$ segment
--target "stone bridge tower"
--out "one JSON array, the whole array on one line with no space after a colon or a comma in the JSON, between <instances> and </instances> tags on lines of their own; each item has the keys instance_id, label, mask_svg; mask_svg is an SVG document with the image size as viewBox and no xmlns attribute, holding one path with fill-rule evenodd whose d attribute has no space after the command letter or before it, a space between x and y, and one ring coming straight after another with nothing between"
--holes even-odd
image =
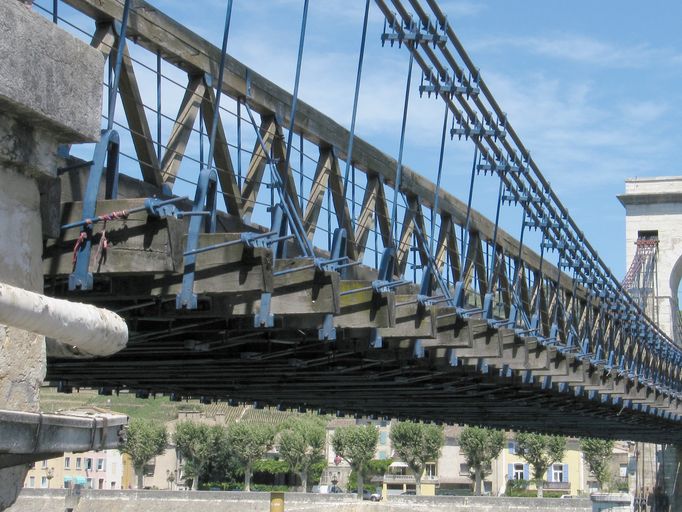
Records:
<instances>
[{"instance_id":1,"label":"stone bridge tower","mask_svg":"<svg viewBox=\"0 0 682 512\"><path fill-rule=\"evenodd\" d=\"M626 179L625 193L617 197L626 209L626 263L629 268L636 254L638 240L658 238L655 276L652 293L653 311L647 311L652 318L678 345L682 345L681 333L679 327L679 317L678 290L682 276L682 177L649 177Z\"/></svg>"},{"instance_id":2,"label":"stone bridge tower","mask_svg":"<svg viewBox=\"0 0 682 512\"><path fill-rule=\"evenodd\" d=\"M647 313L678 345L682 345L682 331L680 327L678 294L682 273L682 176L631 178L626 180L625 193L617 197L626 209L625 233L626 237L626 268L630 268L625 280L632 279L631 273L637 265L632 262L652 246L646 242L654 242L656 248L653 275L649 275L650 280ZM671 511L682 511L682 480L681 476L682 447L638 443L637 471L640 489L661 485L671 498Z\"/></svg>"}]
</instances>

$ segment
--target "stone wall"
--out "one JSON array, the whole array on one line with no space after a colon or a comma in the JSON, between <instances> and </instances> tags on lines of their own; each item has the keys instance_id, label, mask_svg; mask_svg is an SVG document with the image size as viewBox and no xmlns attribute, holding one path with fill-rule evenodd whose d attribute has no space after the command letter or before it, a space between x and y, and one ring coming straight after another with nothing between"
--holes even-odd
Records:
<instances>
[{"instance_id":1,"label":"stone wall","mask_svg":"<svg viewBox=\"0 0 682 512\"><path fill-rule=\"evenodd\" d=\"M56 180L58 144L95 140L99 135L101 104L101 79L103 72L103 59L100 53L30 10L29 6L15 0L2 0L0 7L0 281L32 291L43 292L41 193L44 184ZM38 411L38 389L45 372L45 346L43 337L0 324L0 408L24 411ZM26 474L26 465L0 469L0 511L13 502Z\"/></svg>"},{"instance_id":2,"label":"stone wall","mask_svg":"<svg viewBox=\"0 0 682 512\"><path fill-rule=\"evenodd\" d=\"M25 489L9 512L63 512L66 507L73 507L73 512L163 512L269 512L269 493L187 491L82 491L78 501L64 490L35 490ZM592 510L589 498L574 499L546 499L491 497L451 497L441 496L429 497L401 496L377 503L356 500L352 495L285 493L285 512L329 510L339 512L367 512L382 511L386 512L449 511L455 510L489 512L542 512L560 509L564 512L587 512Z\"/></svg>"}]
</instances>

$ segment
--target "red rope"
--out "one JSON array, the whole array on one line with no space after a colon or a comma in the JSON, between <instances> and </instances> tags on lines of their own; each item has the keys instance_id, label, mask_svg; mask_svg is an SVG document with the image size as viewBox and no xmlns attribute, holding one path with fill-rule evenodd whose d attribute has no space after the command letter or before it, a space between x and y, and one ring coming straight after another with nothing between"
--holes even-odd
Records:
<instances>
[{"instance_id":1,"label":"red rope","mask_svg":"<svg viewBox=\"0 0 682 512\"><path fill-rule=\"evenodd\" d=\"M98 263L102 263L106 257L106 252L110 245L108 240L106 236L106 220L104 220L100 239L96 256Z\"/></svg>"},{"instance_id":2,"label":"red rope","mask_svg":"<svg viewBox=\"0 0 682 512\"><path fill-rule=\"evenodd\" d=\"M72 263L74 267L75 267L77 259L77 253L81 246L86 242L87 238L87 232L85 231L81 231L79 236L74 246L73 252Z\"/></svg>"},{"instance_id":3,"label":"red rope","mask_svg":"<svg viewBox=\"0 0 682 512\"><path fill-rule=\"evenodd\" d=\"M86 225L92 224L96 221L103 221L105 222L109 220L122 220L127 218L130 213L126 210L122 210L120 211L116 211L106 214L101 215L94 218L85 219Z\"/></svg>"},{"instance_id":4,"label":"red rope","mask_svg":"<svg viewBox=\"0 0 682 512\"><path fill-rule=\"evenodd\" d=\"M110 220L122 220L127 219L129 213L126 209L120 211L116 211L101 215L94 218L89 218L85 220L85 225L91 225L96 222L102 221L104 224L96 257L101 260L106 256L106 251L110 245L106 235L106 222ZM76 241L73 251L72 263L75 269L78 251L86 241L88 236L87 231L83 230Z\"/></svg>"}]
</instances>

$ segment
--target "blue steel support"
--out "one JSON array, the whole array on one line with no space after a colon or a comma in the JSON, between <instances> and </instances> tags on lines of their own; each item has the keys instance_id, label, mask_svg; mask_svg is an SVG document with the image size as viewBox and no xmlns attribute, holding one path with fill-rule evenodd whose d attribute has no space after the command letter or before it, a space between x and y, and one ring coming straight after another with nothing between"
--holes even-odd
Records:
<instances>
[{"instance_id":1,"label":"blue steel support","mask_svg":"<svg viewBox=\"0 0 682 512\"><path fill-rule=\"evenodd\" d=\"M83 199L83 206L82 217L84 221L95 217L96 211L97 197L103 172L105 176L105 199L116 199L118 190L118 162L120 143L118 133L112 130L104 130L99 141L96 145ZM81 242L76 252L76 261L73 273L69 275L68 290L91 290L93 286L93 275L89 270L92 242L92 225L85 223L82 228L80 237Z\"/></svg>"},{"instance_id":2,"label":"blue steel support","mask_svg":"<svg viewBox=\"0 0 682 512\"><path fill-rule=\"evenodd\" d=\"M184 266L181 292L176 297L176 309L197 309L197 297L193 290L195 275L196 251L202 226L205 233L215 232L216 217L217 175L216 170L206 167L200 171L192 209L192 215L190 219L184 258Z\"/></svg>"},{"instance_id":3,"label":"blue steel support","mask_svg":"<svg viewBox=\"0 0 682 512\"><path fill-rule=\"evenodd\" d=\"M410 55L407 77L401 127L399 150L394 187L393 202L391 217L389 220L389 230L391 233L391 243L396 247L399 240L397 217L397 201L401 186L402 170L402 161L406 126L408 111L413 59Z\"/></svg>"},{"instance_id":4,"label":"blue steel support","mask_svg":"<svg viewBox=\"0 0 682 512\"><path fill-rule=\"evenodd\" d=\"M216 135L220 114L220 103L226 54L233 0L228 0L224 28L219 67L218 82L216 86L216 93L215 106L209 142L209 152L206 167L201 166L190 220L184 257L184 265L182 287L181 291L176 297L176 309L197 309L197 297L193 290L195 277L196 251L202 225L205 232L210 233L215 231L216 223L217 173L212 167Z\"/></svg>"},{"instance_id":5,"label":"blue steel support","mask_svg":"<svg viewBox=\"0 0 682 512\"><path fill-rule=\"evenodd\" d=\"M107 131L111 131L113 127L116 103L116 97L120 80L123 55L126 43L126 35L127 25L130 8L130 0L125 0L125 2L122 16L121 27L119 31L119 37L118 46L116 52L116 58L114 70L113 81L110 87L109 94L109 98L107 124Z\"/></svg>"}]
</instances>

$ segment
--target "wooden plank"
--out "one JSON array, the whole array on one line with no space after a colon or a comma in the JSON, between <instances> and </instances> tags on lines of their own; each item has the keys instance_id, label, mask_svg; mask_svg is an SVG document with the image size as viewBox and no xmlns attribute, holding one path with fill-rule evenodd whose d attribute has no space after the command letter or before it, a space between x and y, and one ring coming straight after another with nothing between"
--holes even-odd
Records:
<instances>
[{"instance_id":1,"label":"wooden plank","mask_svg":"<svg viewBox=\"0 0 682 512\"><path fill-rule=\"evenodd\" d=\"M90 271L96 274L115 274L124 275L157 273L178 271L182 262L177 253L181 250L180 230L182 222L174 218L158 219L149 218L146 210L128 215L125 219L97 223L93 227L93 241L90 262ZM43 256L43 271L46 276L62 276L70 274L73 270L72 254L81 229L77 227L62 231L59 239L48 241ZM96 215L101 215L129 210L143 205L144 199L99 200L96 209ZM61 225L82 220L82 202L74 202L62 204ZM109 247L103 252L99 244L104 230Z\"/></svg>"},{"instance_id":2,"label":"wooden plank","mask_svg":"<svg viewBox=\"0 0 682 512\"><path fill-rule=\"evenodd\" d=\"M368 175L366 187L355 232L356 257L358 261L362 261L366 250L368 237L373 225L373 222L376 216L376 206L378 198L378 188L380 184L379 179L376 175Z\"/></svg>"},{"instance_id":3,"label":"wooden plank","mask_svg":"<svg viewBox=\"0 0 682 512\"><path fill-rule=\"evenodd\" d=\"M391 293L376 294L371 288L371 281L341 280L340 285L341 292L370 287L366 291L340 295L340 314L334 317L335 327L348 328L372 328L393 327L395 323L395 296Z\"/></svg>"},{"instance_id":4,"label":"wooden plank","mask_svg":"<svg viewBox=\"0 0 682 512\"><path fill-rule=\"evenodd\" d=\"M332 199L339 227L344 228L347 235L347 254L351 260L356 260L356 248L355 239L352 221L347 199L343 196L343 180L339 166L338 160L332 151L331 165L329 179L329 191L332 195Z\"/></svg>"},{"instance_id":5,"label":"wooden plank","mask_svg":"<svg viewBox=\"0 0 682 512\"><path fill-rule=\"evenodd\" d=\"M424 308L416 303L416 296L412 295L400 295L396 294L394 298L396 306L395 311L395 326L386 328L379 329L379 334L384 338L418 338L423 339L436 337L436 313L435 308L429 306ZM402 305L400 304L410 302L410 304Z\"/></svg>"},{"instance_id":6,"label":"wooden plank","mask_svg":"<svg viewBox=\"0 0 682 512\"><path fill-rule=\"evenodd\" d=\"M130 131L131 136L144 181L160 188L164 184L154 142L145 112L144 105L135 74L132 60L126 45L124 49L119 86L119 93ZM116 50L110 53L110 59L116 59ZM118 37L114 36L116 48L118 43Z\"/></svg>"},{"instance_id":7,"label":"wooden plank","mask_svg":"<svg viewBox=\"0 0 682 512\"><path fill-rule=\"evenodd\" d=\"M101 52L106 60L108 58L115 43L113 29L111 23L98 23L96 30L91 40L90 45Z\"/></svg>"},{"instance_id":8,"label":"wooden plank","mask_svg":"<svg viewBox=\"0 0 682 512\"><path fill-rule=\"evenodd\" d=\"M340 305L338 294L339 288L339 275L335 272L320 272L313 268L307 269L273 277L274 292L272 297L271 310L274 314L285 314L289 315L338 313ZM308 266L313 263L312 259L304 258L297 258L293 259L280 259L275 261L274 272L284 271L303 266Z\"/></svg>"},{"instance_id":9,"label":"wooden plank","mask_svg":"<svg viewBox=\"0 0 682 512\"><path fill-rule=\"evenodd\" d=\"M327 186L331 164L332 152L330 148L320 149L320 152L315 173L309 194L303 223L307 238L312 241L313 239L322 205L323 200Z\"/></svg>"},{"instance_id":10,"label":"wooden plank","mask_svg":"<svg viewBox=\"0 0 682 512\"><path fill-rule=\"evenodd\" d=\"M195 76L190 78L168 141L161 162L161 172L164 179L164 185L172 190L174 184L180 168L181 163L199 111L205 88L203 76Z\"/></svg>"},{"instance_id":11,"label":"wooden plank","mask_svg":"<svg viewBox=\"0 0 682 512\"><path fill-rule=\"evenodd\" d=\"M402 225L401 234L396 249L396 258L397 262L396 269L397 275L401 277L404 276L412 245L412 238L414 231L414 221L416 213L415 208L415 202L408 199L408 206L405 210Z\"/></svg>"},{"instance_id":12,"label":"wooden plank","mask_svg":"<svg viewBox=\"0 0 682 512\"><path fill-rule=\"evenodd\" d=\"M257 197L263 178L264 170L268 160L269 155L264 152L262 147L258 140L256 140L244 182L242 192L242 213L245 218L249 219L255 206ZM270 116L261 118L260 134L266 151L271 151L276 129L274 117Z\"/></svg>"},{"instance_id":13,"label":"wooden plank","mask_svg":"<svg viewBox=\"0 0 682 512\"><path fill-rule=\"evenodd\" d=\"M291 199L295 209L298 218L302 218L302 214L300 202L296 185L291 166L291 162L286 163L286 145L282 127L276 123L276 132L273 143L273 153L276 163L275 168L278 173L285 190Z\"/></svg>"}]
</instances>

